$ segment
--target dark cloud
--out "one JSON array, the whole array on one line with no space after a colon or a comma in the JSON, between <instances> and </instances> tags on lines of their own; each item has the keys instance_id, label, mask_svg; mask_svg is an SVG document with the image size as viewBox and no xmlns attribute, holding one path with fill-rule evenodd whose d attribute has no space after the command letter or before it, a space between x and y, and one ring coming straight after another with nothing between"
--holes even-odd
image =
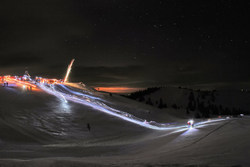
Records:
<instances>
[{"instance_id":1,"label":"dark cloud","mask_svg":"<svg viewBox=\"0 0 250 167\"><path fill-rule=\"evenodd\" d=\"M138 66L126 66L120 67L122 66L108 67L101 66L91 67L77 66L72 69L72 73L71 78L73 80L85 81L86 82L93 86L113 86L118 85L123 86L128 85L127 82L130 81L134 81L135 83L144 81L144 78L140 77L141 73L145 71L144 67Z\"/></svg>"},{"instance_id":2,"label":"dark cloud","mask_svg":"<svg viewBox=\"0 0 250 167\"><path fill-rule=\"evenodd\" d=\"M0 64L1 67L7 67L20 66L24 66L35 65L43 62L43 59L40 57L35 56L31 53L25 52L21 52L23 53L6 54L0 54L1 59Z\"/></svg>"},{"instance_id":3,"label":"dark cloud","mask_svg":"<svg viewBox=\"0 0 250 167\"><path fill-rule=\"evenodd\" d=\"M247 84L250 69L248 65L250 49L249 16L249 1L235 1L213 0L201 1L197 0L185 1L165 0L167 1L155 0L102 1L96 0L90 1L76 0L72 1L60 0L28 0L24 2L16 0L2 0L0 4L0 54L1 58L0 65L0 71L7 73L21 73L27 65L31 74L49 77L63 78L68 64L72 58L76 59L72 72L71 80L76 81L84 81L93 86L119 86L124 85L134 87L144 87L169 84L182 85L188 85L243 82Z\"/></svg>"}]
</instances>

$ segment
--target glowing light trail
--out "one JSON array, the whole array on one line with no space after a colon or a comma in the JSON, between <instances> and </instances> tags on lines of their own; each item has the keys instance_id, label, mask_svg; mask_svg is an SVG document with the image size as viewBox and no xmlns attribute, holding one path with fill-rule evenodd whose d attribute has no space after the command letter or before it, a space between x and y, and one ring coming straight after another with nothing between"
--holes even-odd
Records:
<instances>
[{"instance_id":1,"label":"glowing light trail","mask_svg":"<svg viewBox=\"0 0 250 167\"><path fill-rule=\"evenodd\" d=\"M98 100L104 101L104 100L98 97L96 97L82 93L74 91L70 89L64 85L60 84L57 85L59 85L69 92L73 94L86 97Z\"/></svg>"},{"instance_id":2,"label":"glowing light trail","mask_svg":"<svg viewBox=\"0 0 250 167\"><path fill-rule=\"evenodd\" d=\"M27 81L23 81L13 78L9 77L5 79L7 80L6 81L13 83L17 86L21 86L23 89L28 88L31 90L32 88L32 91L39 91L38 87L36 87L38 86L34 84Z\"/></svg>"},{"instance_id":3,"label":"glowing light trail","mask_svg":"<svg viewBox=\"0 0 250 167\"><path fill-rule=\"evenodd\" d=\"M134 116L134 115L112 108L101 102L97 100L92 98L91 96L87 97L80 97L73 95L61 92L59 92L54 89L44 85L45 84L40 84L40 88L44 90L46 92L61 98L62 97L67 100L70 101L88 106L108 114L122 119L127 121L141 126L147 128L157 130L169 130L186 129L188 125L179 125L181 126L176 125L172 125L168 123L158 123L153 121L147 122L147 121ZM199 126L197 125L202 125L206 124L211 121L204 121L205 122L196 125ZM217 120L217 121L221 121L225 119L219 119L221 120Z\"/></svg>"},{"instance_id":4,"label":"glowing light trail","mask_svg":"<svg viewBox=\"0 0 250 167\"><path fill-rule=\"evenodd\" d=\"M64 77L64 82L67 82L69 74L70 74L71 68L75 60L76 59L72 59L71 62L68 67L65 78Z\"/></svg>"}]
</instances>

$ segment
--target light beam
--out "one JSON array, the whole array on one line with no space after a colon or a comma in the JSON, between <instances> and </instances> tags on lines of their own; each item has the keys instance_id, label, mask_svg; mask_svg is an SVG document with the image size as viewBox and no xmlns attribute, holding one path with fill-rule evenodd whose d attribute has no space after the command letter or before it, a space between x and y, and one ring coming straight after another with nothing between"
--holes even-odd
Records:
<instances>
[{"instance_id":1,"label":"light beam","mask_svg":"<svg viewBox=\"0 0 250 167\"><path fill-rule=\"evenodd\" d=\"M64 77L64 82L67 82L69 74L70 74L71 68L75 60L76 59L72 59L70 64L68 66L67 72L65 78Z\"/></svg>"}]
</instances>

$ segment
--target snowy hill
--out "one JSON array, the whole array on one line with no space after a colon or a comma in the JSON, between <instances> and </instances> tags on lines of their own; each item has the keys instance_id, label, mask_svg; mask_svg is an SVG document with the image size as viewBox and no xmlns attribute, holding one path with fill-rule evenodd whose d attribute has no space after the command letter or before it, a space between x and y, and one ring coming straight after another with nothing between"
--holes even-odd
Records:
<instances>
[{"instance_id":1,"label":"snowy hill","mask_svg":"<svg viewBox=\"0 0 250 167\"><path fill-rule=\"evenodd\" d=\"M240 114L249 114L250 108L250 103L249 105L250 97L250 92L238 90L239 91L233 90L228 91L224 90L196 90L184 88L178 87L180 88L174 87L161 87L150 93L140 93L139 97L134 95L138 93L132 93L129 97L138 101L148 104L157 108L160 108L166 112L175 114L176 112L180 116L186 117L185 116L197 117L197 113L199 117L212 117L220 115L234 115L236 116ZM175 111L171 111L174 109Z\"/></svg>"},{"instance_id":2,"label":"snowy hill","mask_svg":"<svg viewBox=\"0 0 250 167\"><path fill-rule=\"evenodd\" d=\"M101 93L76 84L67 85L56 85L53 87L48 87L48 91L54 90L65 97L55 96L53 92L39 91L28 91L15 87L0 87L0 166L112 166L186 166L190 165L213 166L231 166L235 165L246 166L250 165L248 160L250 144L249 143L250 118L246 117L241 118L221 119L197 119L196 122L201 122L191 129L186 126L187 118L185 111L180 115L180 109L176 110L171 108L167 108L167 112L153 106L142 103L117 95L110 95L106 93ZM113 111L121 111L131 115L140 120L152 120L161 123L169 123L171 129L159 130L154 130L149 127L140 125L103 112L101 107L107 108ZM178 89L180 94L175 96L176 92L167 90L155 92L149 96L153 99L162 95L163 101L172 99L172 103L177 103L189 95L187 90ZM76 102L69 100L79 98L85 103ZM177 105L186 105L185 100ZM171 94L172 97L163 96L166 93ZM87 127L88 122L90 125L90 132ZM98 106L90 106L94 104Z\"/></svg>"}]
</instances>

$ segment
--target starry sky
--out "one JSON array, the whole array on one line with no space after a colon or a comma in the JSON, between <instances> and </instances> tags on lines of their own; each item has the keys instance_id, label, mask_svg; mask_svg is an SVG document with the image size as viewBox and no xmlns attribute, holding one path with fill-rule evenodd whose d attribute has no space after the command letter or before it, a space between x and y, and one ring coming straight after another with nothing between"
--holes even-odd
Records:
<instances>
[{"instance_id":1,"label":"starry sky","mask_svg":"<svg viewBox=\"0 0 250 167\"><path fill-rule=\"evenodd\" d=\"M10 74L15 75L22 75L27 68L31 76L38 76L58 78L63 78L66 73L66 69L72 58L76 59L70 78L71 81L80 81L94 87L118 87L141 88L166 85L213 87L227 87L250 86L250 25L249 21L250 11L250 1L238 0L140 0L29 0L22 1L17 0L0 0L0 75Z\"/></svg>"}]
</instances>

